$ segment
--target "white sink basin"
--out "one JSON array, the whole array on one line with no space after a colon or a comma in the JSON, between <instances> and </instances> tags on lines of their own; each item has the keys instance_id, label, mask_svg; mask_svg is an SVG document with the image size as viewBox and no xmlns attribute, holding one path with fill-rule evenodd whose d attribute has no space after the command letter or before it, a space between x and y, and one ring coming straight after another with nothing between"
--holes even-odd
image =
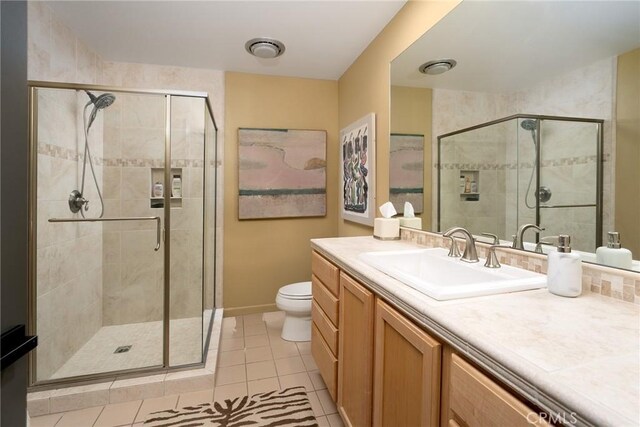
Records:
<instances>
[{"instance_id":1,"label":"white sink basin","mask_svg":"<svg viewBox=\"0 0 640 427\"><path fill-rule=\"evenodd\" d=\"M398 251L374 252L363 253L359 256L361 260L388 275L437 300L446 300L496 294L535 289L546 287L546 276L541 274L505 265L497 269L484 268L484 258L477 263L469 263L447 256L448 250L439 248Z\"/></svg>"}]
</instances>

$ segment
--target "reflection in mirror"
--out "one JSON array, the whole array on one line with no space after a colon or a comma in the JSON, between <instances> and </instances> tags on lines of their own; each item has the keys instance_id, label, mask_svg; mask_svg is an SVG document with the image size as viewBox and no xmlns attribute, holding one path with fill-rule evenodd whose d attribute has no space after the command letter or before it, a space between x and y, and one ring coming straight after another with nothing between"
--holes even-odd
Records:
<instances>
[{"instance_id":1,"label":"reflection in mirror","mask_svg":"<svg viewBox=\"0 0 640 427\"><path fill-rule=\"evenodd\" d=\"M395 171L389 176L390 195L390 199L399 214L404 214L404 205L407 201L413 206L415 215L423 212L423 193L424 179L423 177L424 135L398 134L392 133L390 136L390 170Z\"/></svg>"},{"instance_id":2,"label":"reflection in mirror","mask_svg":"<svg viewBox=\"0 0 640 427\"><path fill-rule=\"evenodd\" d=\"M544 240L539 250L553 250L553 235L572 234L574 245L585 251L583 259L596 262L596 246L606 245L607 232L620 231L622 247L632 250L634 260L640 258L640 119L638 76L640 72L640 2L596 1L570 2L462 2L391 63L391 133L425 134L423 229L435 231L446 228L445 223L468 227L475 233L496 231L507 242L521 224L539 223L547 229L542 234L527 233L525 247L533 251L539 238ZM460 165L451 176L455 190L446 194L457 203L477 204L479 210L464 223L460 211L443 204L442 218L438 218L437 137L514 115L571 117L602 121L602 214L598 216L597 169L592 161L597 145L597 123L552 120L526 123L526 119L506 121L485 132L511 132L509 139L499 140L477 132L474 157ZM418 69L425 61L453 57L458 65L450 71L439 75L423 75ZM504 165L515 161L520 168L484 173L472 166L484 159L499 163L493 156L500 149ZM408 121L408 108L412 120L422 123L426 131L404 130L397 120ZM419 109L411 107L412 98L428 98L428 106ZM535 156L534 138L540 140L539 157ZM519 196L508 198L507 186ZM392 165L389 179L397 172Z\"/></svg>"},{"instance_id":3,"label":"reflection in mirror","mask_svg":"<svg viewBox=\"0 0 640 427\"><path fill-rule=\"evenodd\" d=\"M600 129L603 121L554 117L525 116L510 117L438 137L439 159L439 216L438 232L463 223L472 234L491 233L503 240L510 242L521 224L536 224L546 229L542 236L572 235L573 249L592 252L600 245L601 213Z\"/></svg>"}]
</instances>

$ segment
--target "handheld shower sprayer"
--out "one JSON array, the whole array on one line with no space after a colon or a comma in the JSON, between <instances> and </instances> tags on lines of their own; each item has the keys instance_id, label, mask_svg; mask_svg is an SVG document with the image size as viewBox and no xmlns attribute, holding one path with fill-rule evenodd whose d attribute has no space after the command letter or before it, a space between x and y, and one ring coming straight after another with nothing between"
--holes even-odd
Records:
<instances>
[{"instance_id":1,"label":"handheld shower sprayer","mask_svg":"<svg viewBox=\"0 0 640 427\"><path fill-rule=\"evenodd\" d=\"M102 196L95 172L91 156L88 137L90 129L97 115L98 111L102 110L110 106L115 101L116 97L111 93L105 93L97 96L87 90L84 91L90 99L85 106L83 114L85 143L83 161L82 178L80 190L73 190L70 195L68 203L70 210L74 213L80 212L84 218L84 211L89 210L89 200L84 197L84 190L86 166L88 160L96 188L101 204L101 209L99 217L102 217L104 212L104 204ZM87 110L92 104L94 107L87 122Z\"/></svg>"},{"instance_id":2,"label":"handheld shower sprayer","mask_svg":"<svg viewBox=\"0 0 640 427\"><path fill-rule=\"evenodd\" d=\"M106 108L110 106L115 100L115 96L111 93L106 93L96 96L92 93L86 90L85 89L85 93L89 96L90 100L85 106L85 109L93 104L94 106L89 119L87 127L87 133L95 119L98 111Z\"/></svg>"}]
</instances>

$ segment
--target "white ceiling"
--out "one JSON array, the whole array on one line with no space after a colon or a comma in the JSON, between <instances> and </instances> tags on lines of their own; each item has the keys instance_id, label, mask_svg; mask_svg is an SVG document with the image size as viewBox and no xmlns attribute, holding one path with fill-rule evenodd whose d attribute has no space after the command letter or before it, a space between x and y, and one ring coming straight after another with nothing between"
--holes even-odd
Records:
<instances>
[{"instance_id":1,"label":"white ceiling","mask_svg":"<svg viewBox=\"0 0 640 427\"><path fill-rule=\"evenodd\" d=\"M338 79L403 5L405 0L369 1L241 1L47 1L57 16L83 40L106 60L179 66L325 79ZM278 39L286 45L286 52L279 59L263 60L250 56L244 49L245 41L256 37L268 37Z\"/></svg>"},{"instance_id":2,"label":"white ceiling","mask_svg":"<svg viewBox=\"0 0 640 427\"><path fill-rule=\"evenodd\" d=\"M394 85L488 92L507 92L516 91L561 74L628 51L640 46L640 1L481 1L465 0L391 63L392 81ZM444 74L432 77L419 73L418 67L429 60L451 58L458 61L457 67Z\"/></svg>"}]
</instances>

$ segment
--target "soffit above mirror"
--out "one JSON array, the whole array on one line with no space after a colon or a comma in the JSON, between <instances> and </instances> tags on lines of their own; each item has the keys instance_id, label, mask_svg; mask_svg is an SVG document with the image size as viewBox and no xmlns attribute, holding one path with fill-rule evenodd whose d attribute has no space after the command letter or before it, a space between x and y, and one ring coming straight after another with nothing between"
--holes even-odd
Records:
<instances>
[{"instance_id":1,"label":"soffit above mirror","mask_svg":"<svg viewBox=\"0 0 640 427\"><path fill-rule=\"evenodd\" d=\"M609 58L631 50L640 45L640 1L598 1L496 2L465 0L391 63L391 85L489 92L513 92L605 58ZM452 58L458 62L457 67L449 72L434 76L422 75L417 68L424 62L442 58Z\"/></svg>"}]
</instances>

